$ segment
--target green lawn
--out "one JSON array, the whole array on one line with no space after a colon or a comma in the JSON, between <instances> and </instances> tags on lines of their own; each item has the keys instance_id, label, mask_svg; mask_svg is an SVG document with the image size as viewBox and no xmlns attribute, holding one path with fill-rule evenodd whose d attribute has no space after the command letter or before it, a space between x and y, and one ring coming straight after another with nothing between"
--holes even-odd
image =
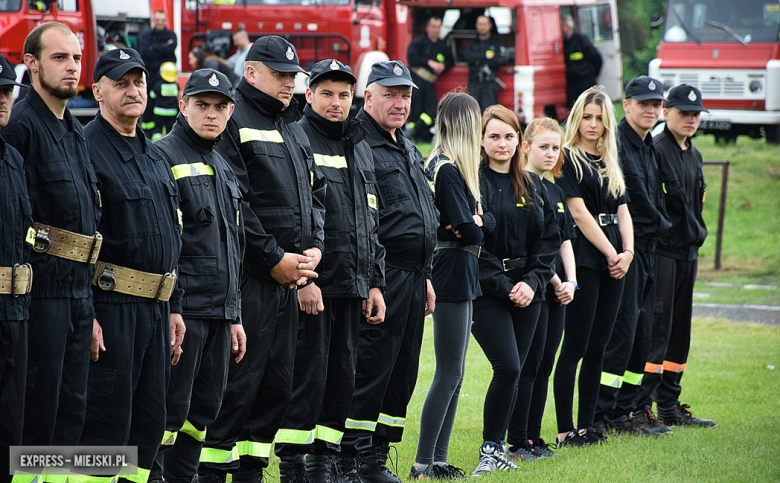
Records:
<instances>
[{"instance_id":1,"label":"green lawn","mask_svg":"<svg viewBox=\"0 0 780 483\"><path fill-rule=\"evenodd\" d=\"M780 481L780 338L780 328L710 319L694 319L692 351L683 385L682 400L691 404L695 414L716 419L719 427L711 429L675 428L674 434L658 439L650 437L611 437L605 446L563 450L565 457L522 464L520 472L495 474L480 479L491 481L610 482L626 481L691 482L759 482ZM492 374L488 362L472 337L467 360L467 368L450 449L450 463L463 468L469 473L476 467L481 436L483 397ZM398 445L398 473L405 480L415 455L421 407L432 377L435 364L432 345L432 323L428 318L417 388L409 409L404 442ZM556 431L551 384L543 427L543 437L549 441L554 439Z\"/></svg>"}]
</instances>

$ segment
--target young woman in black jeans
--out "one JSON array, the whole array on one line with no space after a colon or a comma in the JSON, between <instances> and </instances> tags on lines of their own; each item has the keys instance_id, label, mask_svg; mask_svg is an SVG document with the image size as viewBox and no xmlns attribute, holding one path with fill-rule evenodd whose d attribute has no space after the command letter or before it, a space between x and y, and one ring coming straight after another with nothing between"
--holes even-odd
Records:
<instances>
[{"instance_id":1,"label":"young woman in black jeans","mask_svg":"<svg viewBox=\"0 0 780 483\"><path fill-rule=\"evenodd\" d=\"M580 291L566 311L564 336L554 378L554 391L558 430L558 446L580 446L605 440L592 430L605 349L615 324L624 286L623 278L633 258L633 230L625 195L625 185L617 154L616 123L611 100L601 88L595 87L584 91L572 108L564 141L564 174L557 184L563 189L568 207L579 230L574 246ZM575 430L572 416L575 375L580 359L578 424Z\"/></svg>"},{"instance_id":2,"label":"young woman in black jeans","mask_svg":"<svg viewBox=\"0 0 780 483\"><path fill-rule=\"evenodd\" d=\"M562 131L557 121L549 118L536 118L525 129L522 151L526 161L525 169L539 176L551 199L561 241L561 245L553 266L555 273L545 288L545 300L541 302L539 319L530 350L520 376L517 399L508 428L507 441L509 445L508 455L515 460L529 461L554 455L541 436L541 425L548 392L548 383L563 332L566 307L573 299L577 287L575 259L571 241L576 235L573 221L566 207L563 191L551 180L562 177L563 156L561 151Z\"/></svg>"},{"instance_id":3,"label":"young woman in black jeans","mask_svg":"<svg viewBox=\"0 0 780 483\"><path fill-rule=\"evenodd\" d=\"M437 249L433 256L432 284L436 294L436 309L433 315L436 370L422 410L417 453L410 475L410 479L440 479L465 477L463 471L447 463L449 441L455 418L459 394L465 368L465 361L472 318L472 302L480 293L478 277L478 259L484 232L489 232L496 223L489 214L483 214L480 207L479 160L480 138L480 113L478 103L466 93L448 93L439 103L436 122L437 138L426 168L427 173L434 181L436 206L440 213L440 222L437 234Z\"/></svg>"},{"instance_id":4,"label":"young woman in black jeans","mask_svg":"<svg viewBox=\"0 0 780 483\"><path fill-rule=\"evenodd\" d=\"M522 159L517 149L521 137L516 114L502 106L496 105L488 108L483 115L482 162L480 182L485 212L491 212L496 220L496 228L485 237L484 248L479 260L482 296L475 300L472 333L492 365L493 377L485 398L483 420L483 442L479 451L479 463L472 475L477 476L500 470L508 470L518 468L506 456L504 440L517 393L517 384L536 329L545 287L553 275L552 263L560 245L560 241L551 202L538 176L524 171Z\"/></svg>"}]
</instances>

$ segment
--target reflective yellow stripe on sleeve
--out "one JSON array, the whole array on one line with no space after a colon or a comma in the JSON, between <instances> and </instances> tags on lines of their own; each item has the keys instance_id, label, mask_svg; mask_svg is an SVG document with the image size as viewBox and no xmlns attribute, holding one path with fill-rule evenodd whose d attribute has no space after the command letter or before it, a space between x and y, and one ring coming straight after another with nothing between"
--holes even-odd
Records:
<instances>
[{"instance_id":1,"label":"reflective yellow stripe on sleeve","mask_svg":"<svg viewBox=\"0 0 780 483\"><path fill-rule=\"evenodd\" d=\"M278 143L283 143L284 141L278 130L261 130L249 128L239 128L240 142L243 143L253 141L258 141Z\"/></svg>"},{"instance_id":2,"label":"reflective yellow stripe on sleeve","mask_svg":"<svg viewBox=\"0 0 780 483\"><path fill-rule=\"evenodd\" d=\"M317 153L314 153L313 157L316 165L318 166L339 169L344 169L348 168L345 156L333 155L325 155Z\"/></svg>"},{"instance_id":3,"label":"reflective yellow stripe on sleeve","mask_svg":"<svg viewBox=\"0 0 780 483\"><path fill-rule=\"evenodd\" d=\"M197 176L214 176L214 171L213 167L205 163L194 163L192 164L186 164L176 165L171 168L175 179L176 180L183 178Z\"/></svg>"},{"instance_id":4,"label":"reflective yellow stripe on sleeve","mask_svg":"<svg viewBox=\"0 0 780 483\"><path fill-rule=\"evenodd\" d=\"M569 60L576 61L581 60L584 58L584 54L581 52L572 52L569 57L571 59Z\"/></svg>"}]
</instances>

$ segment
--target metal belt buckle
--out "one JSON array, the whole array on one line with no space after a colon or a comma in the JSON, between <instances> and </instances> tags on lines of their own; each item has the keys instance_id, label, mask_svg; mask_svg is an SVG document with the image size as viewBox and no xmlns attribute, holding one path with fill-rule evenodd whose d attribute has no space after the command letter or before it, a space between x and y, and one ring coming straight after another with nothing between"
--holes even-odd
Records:
<instances>
[{"instance_id":1,"label":"metal belt buckle","mask_svg":"<svg viewBox=\"0 0 780 483\"><path fill-rule=\"evenodd\" d=\"M160 302L160 298L166 285L166 280L171 279L171 283L175 283L175 276L170 272L163 274L157 292L154 298L155 302Z\"/></svg>"},{"instance_id":2,"label":"metal belt buckle","mask_svg":"<svg viewBox=\"0 0 780 483\"><path fill-rule=\"evenodd\" d=\"M96 231L93 240L91 248L86 261L89 264L96 264L99 253L100 249L102 245L102 235Z\"/></svg>"},{"instance_id":3,"label":"metal belt buckle","mask_svg":"<svg viewBox=\"0 0 780 483\"><path fill-rule=\"evenodd\" d=\"M481 255L482 246L480 246L482 245L478 246L477 253L477 257L478 259Z\"/></svg>"},{"instance_id":4,"label":"metal belt buckle","mask_svg":"<svg viewBox=\"0 0 780 483\"><path fill-rule=\"evenodd\" d=\"M97 282L98 287L105 291L109 291L113 290L116 286L115 267L110 265L106 265L103 271L100 275Z\"/></svg>"},{"instance_id":5,"label":"metal belt buckle","mask_svg":"<svg viewBox=\"0 0 780 483\"><path fill-rule=\"evenodd\" d=\"M19 267L27 267L29 271L28 272L30 275L27 280L27 284L22 295L30 292L32 283L32 272L30 264L15 264L12 269L11 291L11 295L16 299L21 294L16 292L16 280L18 275L17 271Z\"/></svg>"},{"instance_id":6,"label":"metal belt buckle","mask_svg":"<svg viewBox=\"0 0 780 483\"><path fill-rule=\"evenodd\" d=\"M502 267L504 272L509 271L509 270L506 265L507 262L511 260L512 259L506 258L504 259L502 259Z\"/></svg>"},{"instance_id":7,"label":"metal belt buckle","mask_svg":"<svg viewBox=\"0 0 780 483\"><path fill-rule=\"evenodd\" d=\"M50 227L41 225L38 229L35 236L35 242L32 248L35 251L39 253L46 253L49 249L51 245L51 241L49 237Z\"/></svg>"},{"instance_id":8,"label":"metal belt buckle","mask_svg":"<svg viewBox=\"0 0 780 483\"><path fill-rule=\"evenodd\" d=\"M609 223L609 218L606 217L610 216L608 214L600 213L598 216L598 221L600 226L607 226Z\"/></svg>"}]
</instances>

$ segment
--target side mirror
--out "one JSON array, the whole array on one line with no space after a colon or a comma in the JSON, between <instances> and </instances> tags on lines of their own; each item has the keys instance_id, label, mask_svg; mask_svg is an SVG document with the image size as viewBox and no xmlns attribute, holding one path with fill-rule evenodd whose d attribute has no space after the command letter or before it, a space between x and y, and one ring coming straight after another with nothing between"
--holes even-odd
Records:
<instances>
[{"instance_id":1,"label":"side mirror","mask_svg":"<svg viewBox=\"0 0 780 483\"><path fill-rule=\"evenodd\" d=\"M649 26L650 24L651 29L655 29L660 27L663 26L665 20L665 16L656 12L651 14L650 21Z\"/></svg>"}]
</instances>

